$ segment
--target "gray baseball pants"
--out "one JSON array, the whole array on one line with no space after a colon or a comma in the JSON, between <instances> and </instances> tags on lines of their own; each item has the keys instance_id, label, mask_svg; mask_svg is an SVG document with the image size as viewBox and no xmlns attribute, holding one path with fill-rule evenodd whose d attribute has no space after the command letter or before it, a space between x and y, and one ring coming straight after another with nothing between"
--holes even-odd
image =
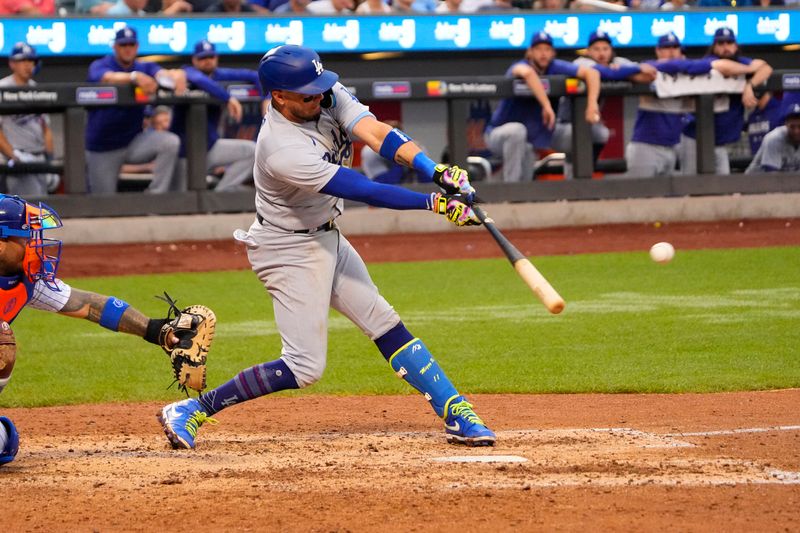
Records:
<instances>
[{"instance_id":1,"label":"gray baseball pants","mask_svg":"<svg viewBox=\"0 0 800 533\"><path fill-rule=\"evenodd\" d=\"M268 291L272 299L276 324L281 336L282 346L281 358L292 371L300 387L306 387L319 380L326 368L329 309L336 309L350 320L372 340L377 339L399 323L400 318L393 308L379 293L368 272L362 259L338 229L305 234L291 233L255 221L248 231L236 230L234 237L245 244L252 269Z\"/></svg>"},{"instance_id":2,"label":"gray baseball pants","mask_svg":"<svg viewBox=\"0 0 800 533\"><path fill-rule=\"evenodd\" d=\"M484 135L486 145L493 154L501 156L503 162L502 173L504 182L514 182L529 181L533 179L533 167L536 158L532 146L527 140L527 129L524 124L516 122L510 122L494 128Z\"/></svg>"},{"instance_id":3,"label":"gray baseball pants","mask_svg":"<svg viewBox=\"0 0 800 533\"><path fill-rule=\"evenodd\" d=\"M124 163L140 164L149 162L154 160L153 180L145 191L151 193L162 193L184 189L186 187L173 181L180 144L180 139L176 134L165 131L146 130L137 135L126 148L102 152L86 151L87 169L87 183L90 194L116 193L120 169Z\"/></svg>"},{"instance_id":4,"label":"gray baseball pants","mask_svg":"<svg viewBox=\"0 0 800 533\"><path fill-rule=\"evenodd\" d=\"M625 155L627 168L626 176L631 178L642 177L671 176L676 173L677 151L675 146L665 146L632 141L626 147Z\"/></svg>"},{"instance_id":5,"label":"gray baseball pants","mask_svg":"<svg viewBox=\"0 0 800 533\"><path fill-rule=\"evenodd\" d=\"M208 174L218 167L225 167L225 171L221 180L215 187L214 191L233 191L242 189L244 184L252 179L256 144L252 141L241 139L218 139L207 153L206 165ZM183 184L188 183L187 168L187 158L180 158L176 167L176 176L172 183Z\"/></svg>"},{"instance_id":6,"label":"gray baseball pants","mask_svg":"<svg viewBox=\"0 0 800 533\"><path fill-rule=\"evenodd\" d=\"M686 175L697 175L697 144L695 139L682 134L680 143L678 146L678 152L681 168L681 174ZM715 166L715 174L722 175L726 175L730 174L730 167L728 149L724 146L716 146L714 150Z\"/></svg>"}]
</instances>

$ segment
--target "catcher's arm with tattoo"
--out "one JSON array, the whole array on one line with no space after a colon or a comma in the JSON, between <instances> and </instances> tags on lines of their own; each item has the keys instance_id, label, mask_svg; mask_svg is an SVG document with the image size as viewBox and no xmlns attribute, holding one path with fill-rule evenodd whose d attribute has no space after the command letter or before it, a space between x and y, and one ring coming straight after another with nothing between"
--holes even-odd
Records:
<instances>
[{"instance_id":1,"label":"catcher's arm with tattoo","mask_svg":"<svg viewBox=\"0 0 800 533\"><path fill-rule=\"evenodd\" d=\"M68 301L59 313L67 316L85 319L95 323L100 323L103 311L111 297L88 291L77 289L73 287ZM120 318L117 331L134 335L144 338L146 334L150 318L131 306L125 309ZM171 348L179 339L172 333L167 340Z\"/></svg>"},{"instance_id":2,"label":"catcher's arm with tattoo","mask_svg":"<svg viewBox=\"0 0 800 533\"><path fill-rule=\"evenodd\" d=\"M186 391L187 387L199 391L205 389L206 369L206 359L214 333L216 319L213 311L204 306L194 305L181 310L176 307L175 303L165 292L164 299L169 305L166 318L160 319L149 318L119 298L71 288L70 296L59 314L88 320L111 330L138 336L149 342L158 345L169 355L173 369L173 373L180 389Z\"/></svg>"}]
</instances>

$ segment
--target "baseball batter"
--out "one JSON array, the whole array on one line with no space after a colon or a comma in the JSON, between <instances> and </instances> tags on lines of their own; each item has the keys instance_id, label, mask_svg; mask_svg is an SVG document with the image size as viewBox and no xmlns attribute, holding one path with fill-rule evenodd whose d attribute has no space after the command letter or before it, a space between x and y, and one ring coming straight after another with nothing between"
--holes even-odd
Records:
<instances>
[{"instance_id":1,"label":"baseball batter","mask_svg":"<svg viewBox=\"0 0 800 533\"><path fill-rule=\"evenodd\" d=\"M384 157L422 171L438 184L445 183L467 193L474 193L463 170L433 163L405 133L377 120L340 82L336 73L324 69L318 55L311 49L287 44L268 51L258 67L261 85L272 97L258 137L254 172L257 218L247 231L237 230L235 238L246 244L251 267L271 296L283 349L280 358L245 369L231 380L200 396L165 406L158 416L174 448L194 448L197 430L212 415L229 406L281 390L307 387L321 378L326 365L328 313L331 306L355 323L376 345L396 373L424 395L444 423L448 442L472 445L493 445L496 435L484 425L464 396L460 395L422 341L411 334L390 304L380 295L359 255L335 225L345 198L387 208L433 210L459 225L480 224L465 196L419 193L391 185L376 183L349 168L353 157L353 137L359 138Z\"/></svg>"},{"instance_id":2,"label":"baseball batter","mask_svg":"<svg viewBox=\"0 0 800 533\"><path fill-rule=\"evenodd\" d=\"M121 299L74 288L56 277L61 251L61 241L43 237L46 231L62 226L60 219L55 211L44 204L31 204L19 197L0 194L0 393L8 385L15 364L17 351L14 335L10 325L26 306L32 308L87 320L111 330L139 336L168 350L181 340L171 329L163 327L171 322L167 319L150 319ZM17 454L19 441L17 430L10 419L0 416L0 425L9 437L4 448L0 449L0 465L11 462Z\"/></svg>"}]
</instances>

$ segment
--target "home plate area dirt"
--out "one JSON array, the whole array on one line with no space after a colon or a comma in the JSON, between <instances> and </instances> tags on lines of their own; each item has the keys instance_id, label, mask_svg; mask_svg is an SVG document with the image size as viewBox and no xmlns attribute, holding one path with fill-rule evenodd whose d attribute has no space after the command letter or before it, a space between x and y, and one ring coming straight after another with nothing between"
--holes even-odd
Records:
<instances>
[{"instance_id":1,"label":"home plate area dirt","mask_svg":"<svg viewBox=\"0 0 800 533\"><path fill-rule=\"evenodd\" d=\"M19 426L22 442L18 459L0 469L0 531L390 531L727 531L797 531L800 520L800 389L764 392L662 395L471 395L479 413L499 435L495 448L468 448L446 444L442 425L419 395L379 397L273 396L240 405L218 414L219 424L201 427L196 451L171 450L155 417L161 404L114 404L1 410ZM508 232L513 241L529 256L646 249L663 239L679 248L800 245L798 219L690 224L603 226ZM60 273L65 277L248 267L242 248L228 241L104 246L66 246ZM498 257L500 252L484 231L460 234L350 238L366 260L423 260L447 256Z\"/></svg>"},{"instance_id":2,"label":"home plate area dirt","mask_svg":"<svg viewBox=\"0 0 800 533\"><path fill-rule=\"evenodd\" d=\"M800 516L800 389L768 392L670 395L477 395L472 399L499 437L495 448L468 448L446 444L440 423L418 396L362 397L272 397L241 405L219 415L219 424L202 426L196 451L171 450L155 418L159 404L123 404L3 410L20 426L23 445L18 459L0 470L4 492L3 531L151 531L172 529L206 531L362 531L591 530L794 531Z\"/></svg>"}]
</instances>

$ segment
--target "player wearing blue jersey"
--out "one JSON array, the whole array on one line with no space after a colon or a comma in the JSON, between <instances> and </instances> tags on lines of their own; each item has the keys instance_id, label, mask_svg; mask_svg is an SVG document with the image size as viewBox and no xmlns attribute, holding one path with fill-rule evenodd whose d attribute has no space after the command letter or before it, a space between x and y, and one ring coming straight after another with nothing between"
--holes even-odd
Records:
<instances>
[{"instance_id":1,"label":"player wearing blue jersey","mask_svg":"<svg viewBox=\"0 0 800 533\"><path fill-rule=\"evenodd\" d=\"M626 148L627 176L634 177L670 176L675 173L678 154L677 148L685 121L685 113L660 111L646 104L654 102L653 97L641 97L631 141ZM753 67L728 59L721 59L711 56L698 59L686 59L680 41L674 33L668 33L659 37L655 51L657 60L646 61L659 71L672 75L678 74L703 75L714 69L726 76L746 75L753 72Z\"/></svg>"},{"instance_id":2,"label":"player wearing blue jersey","mask_svg":"<svg viewBox=\"0 0 800 533\"><path fill-rule=\"evenodd\" d=\"M255 157L255 142L245 139L232 139L220 138L219 131L222 108L219 104L207 105L207 167L209 172L216 167L225 167L224 175L215 188L216 191L229 191L242 189L252 177L253 165ZM202 90L225 103L228 116L236 122L241 122L243 114L242 106L238 99L230 95L228 91L220 82L233 81L244 81L260 88L257 71L249 69L222 68L218 66L218 55L214 44L206 40L202 40L195 44L192 60L192 66L183 66L189 88ZM181 177L181 181L185 181L186 169L185 150L187 106L179 105L175 107L171 128L181 139L180 160L177 171Z\"/></svg>"},{"instance_id":3,"label":"player wearing blue jersey","mask_svg":"<svg viewBox=\"0 0 800 533\"><path fill-rule=\"evenodd\" d=\"M589 36L586 56L575 59L574 64L590 68L599 72L601 81L630 81L642 83L649 83L654 80L656 71L651 65L635 63L625 58L617 56L614 52L610 36L602 30L596 30ZM572 178L571 152L572 148L571 98L563 96L559 104L557 122L553 136L553 148L567 154L567 161L564 172L567 179ZM591 126L593 160L595 164L601 152L609 138L610 132L603 122L599 121Z\"/></svg>"},{"instance_id":4,"label":"player wearing blue jersey","mask_svg":"<svg viewBox=\"0 0 800 533\"><path fill-rule=\"evenodd\" d=\"M766 135L759 149L750 165L746 170L748 174L764 172L800 172L800 104L793 104L786 112L783 126L777 128Z\"/></svg>"},{"instance_id":5,"label":"player wearing blue jersey","mask_svg":"<svg viewBox=\"0 0 800 533\"><path fill-rule=\"evenodd\" d=\"M782 100L767 92L758 99L758 104L747 116L745 128L747 134L752 156L755 156L761 145L766 134L783 124L784 112Z\"/></svg>"},{"instance_id":6,"label":"player wearing blue jersey","mask_svg":"<svg viewBox=\"0 0 800 533\"><path fill-rule=\"evenodd\" d=\"M321 378L327 360L329 308L337 309L363 331L373 342L395 372L426 397L436 414L443 420L447 441L470 445L493 445L496 436L475 413L471 404L455 388L423 342L409 332L392 306L380 295L361 258L335 224L343 209L343 198L392 209L434 210L459 226L481 223L469 205L469 196L420 193L392 185L376 183L350 168L353 157L353 137L361 140L384 157L423 172L431 180L467 194L474 194L465 171L433 163L405 133L380 121L341 84L336 73L326 70L315 51L290 44L271 49L260 62L259 74L264 90L272 95L258 138L254 176L256 187L256 219L247 231L237 230L233 236L245 244L252 268L271 296L282 347L280 358L245 369L226 383L198 397L165 406L158 415L167 437L175 448L194 448L198 428L212 415L225 408L278 391L309 386Z\"/></svg>"},{"instance_id":7,"label":"player wearing blue jersey","mask_svg":"<svg viewBox=\"0 0 800 533\"><path fill-rule=\"evenodd\" d=\"M533 94L535 102L528 97L512 97L504 99L499 103L486 126L485 133L486 145L493 154L503 157L503 180L507 182L530 181L533 177L534 149L550 148L552 141L555 116L552 105L541 83L540 75L564 75L585 80L588 101L585 116L588 123L595 124L600 120L598 101L600 82L600 74L595 70L587 67L556 59L556 53L551 36L542 30L533 34L524 59L513 63L506 72L506 77L523 79Z\"/></svg>"},{"instance_id":8,"label":"player wearing blue jersey","mask_svg":"<svg viewBox=\"0 0 800 533\"><path fill-rule=\"evenodd\" d=\"M86 130L87 183L90 193L116 193L120 169L124 163L140 164L154 161L153 179L146 192L159 193L180 189L179 184L173 183L180 142L175 134L164 131L143 131L144 106L106 106L89 108ZM138 39L135 29L127 26L117 31L113 45L114 53L94 61L89 68L88 81L117 85L133 85L147 95L153 95L160 85L174 90L176 94L184 93L186 86L184 71L163 69L155 63L135 60L138 53Z\"/></svg>"},{"instance_id":9,"label":"player wearing blue jersey","mask_svg":"<svg viewBox=\"0 0 800 533\"><path fill-rule=\"evenodd\" d=\"M765 82L772 73L772 69L765 61L742 56L734 33L731 29L723 27L716 30L713 41L706 58L711 60L728 59L749 67L752 75L741 95L735 94L729 95L729 110L714 114L715 140L715 174L726 175L730 173L729 156L727 146L740 140L743 129L745 108L754 108L758 102L754 93L754 86L758 86ZM687 123L684 127L681 137L679 152L682 174L693 175L697 173L696 160L696 122L691 114Z\"/></svg>"}]
</instances>

